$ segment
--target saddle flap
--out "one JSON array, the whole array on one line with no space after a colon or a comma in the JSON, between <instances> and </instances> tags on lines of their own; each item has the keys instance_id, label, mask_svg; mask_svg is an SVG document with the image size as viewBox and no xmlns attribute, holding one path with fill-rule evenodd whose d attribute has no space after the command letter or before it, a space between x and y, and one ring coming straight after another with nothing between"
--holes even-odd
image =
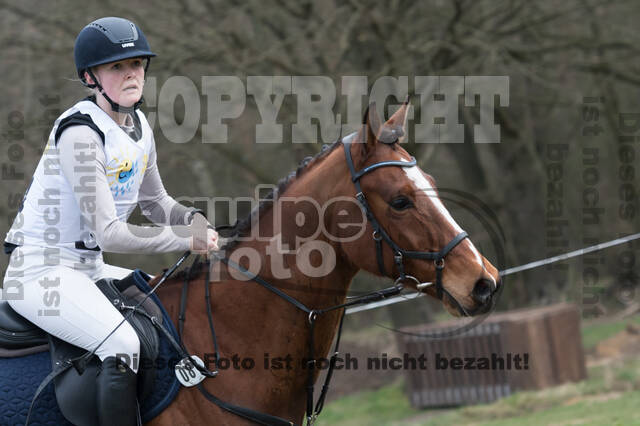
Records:
<instances>
[{"instance_id":1,"label":"saddle flap","mask_svg":"<svg viewBox=\"0 0 640 426\"><path fill-rule=\"evenodd\" d=\"M140 342L140 363L149 363L150 366L156 358L159 350L159 338L157 330L148 317L155 317L160 323L162 320L162 311L148 298L141 306L143 312L135 312L135 314L129 316L128 320L138 335ZM131 308L137 305L145 295L135 285L131 279L131 284L124 288L120 287L123 281L129 283L129 277L133 277L133 273L121 280L109 279L103 279L96 282L96 285L111 302L119 309L123 316L128 316L131 312ZM128 360L134 363L135 360Z\"/></svg>"},{"instance_id":2,"label":"saddle flap","mask_svg":"<svg viewBox=\"0 0 640 426\"><path fill-rule=\"evenodd\" d=\"M75 425L80 426L89 426L98 424L97 409L97 393L96 378L99 371L99 359L94 356L87 364L82 376L75 368L69 368L54 379L56 400L61 411L65 418ZM49 335L52 369L56 369L65 361L79 357L86 353L85 349L80 348Z\"/></svg>"}]
</instances>

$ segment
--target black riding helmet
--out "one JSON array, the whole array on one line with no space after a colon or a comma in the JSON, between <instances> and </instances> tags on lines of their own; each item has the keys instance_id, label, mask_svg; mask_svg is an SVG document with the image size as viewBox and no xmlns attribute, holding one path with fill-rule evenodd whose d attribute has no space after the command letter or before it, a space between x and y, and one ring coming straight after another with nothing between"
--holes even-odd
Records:
<instances>
[{"instance_id":1,"label":"black riding helmet","mask_svg":"<svg viewBox=\"0 0 640 426\"><path fill-rule=\"evenodd\" d=\"M150 58L156 56L151 50L144 34L138 26L127 19L115 17L105 17L92 22L82 29L75 41L74 55L77 72L83 84L90 88L97 87L110 104L114 111L131 113L143 102L142 98L132 107L124 107L112 101L106 94L91 70L92 67L121 60L140 57L148 59L145 68L145 74L149 65ZM84 77L85 70L97 84L88 84Z\"/></svg>"}]
</instances>

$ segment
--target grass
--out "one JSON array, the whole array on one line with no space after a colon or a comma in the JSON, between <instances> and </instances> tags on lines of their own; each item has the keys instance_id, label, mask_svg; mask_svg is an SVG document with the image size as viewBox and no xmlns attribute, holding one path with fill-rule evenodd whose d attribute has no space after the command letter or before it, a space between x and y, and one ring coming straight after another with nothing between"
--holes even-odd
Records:
<instances>
[{"instance_id":1,"label":"grass","mask_svg":"<svg viewBox=\"0 0 640 426\"><path fill-rule=\"evenodd\" d=\"M640 410L636 410L640 397L640 359L628 359L608 365L590 368L588 379L579 383L571 383L539 391L519 392L490 404L470 406L456 409L446 409L421 411L411 408L402 389L403 383L399 381L377 390L358 393L328 404L317 425L348 426L381 425L396 426L406 426L466 424L494 426L505 425L573 424L588 425L625 425L640 424Z\"/></svg>"},{"instance_id":2,"label":"grass","mask_svg":"<svg viewBox=\"0 0 640 426\"><path fill-rule=\"evenodd\" d=\"M328 404L318 420L318 426L335 425L348 426L375 425L403 418L412 414L420 414L419 410L412 409L403 390L403 382L399 380L375 391L369 391L350 395Z\"/></svg>"},{"instance_id":3,"label":"grass","mask_svg":"<svg viewBox=\"0 0 640 426\"><path fill-rule=\"evenodd\" d=\"M605 394L599 398L588 398L578 399L574 397L567 400L563 400L551 406L529 412L511 415L503 418L490 419L473 415L475 410L464 410L422 421L395 423L399 425L425 425L434 426L456 424L472 424L478 426L537 425L629 425L640 424L640 411L636 410L640 397L640 390L624 393L615 393Z\"/></svg>"},{"instance_id":4,"label":"grass","mask_svg":"<svg viewBox=\"0 0 640 426\"><path fill-rule=\"evenodd\" d=\"M582 335L583 345L586 350L592 349L597 343L618 333L624 329L629 320L625 321L597 322L586 324L582 326ZM631 320L631 323L640 324L640 315Z\"/></svg>"},{"instance_id":5,"label":"grass","mask_svg":"<svg viewBox=\"0 0 640 426\"><path fill-rule=\"evenodd\" d=\"M345 397L327 405L318 422L322 426L355 426L374 425L405 426L465 424L482 425L574 425L640 425L640 411L637 407L640 400L640 359L628 358L589 368L587 380L538 391L519 392L490 404L470 406L455 409L417 410L411 407L403 390L404 383L400 380L374 391L367 391ZM628 321L620 321L611 323L591 323L582 328L583 345L591 349L599 342L623 330ZM640 324L640 317L633 321Z\"/></svg>"}]
</instances>

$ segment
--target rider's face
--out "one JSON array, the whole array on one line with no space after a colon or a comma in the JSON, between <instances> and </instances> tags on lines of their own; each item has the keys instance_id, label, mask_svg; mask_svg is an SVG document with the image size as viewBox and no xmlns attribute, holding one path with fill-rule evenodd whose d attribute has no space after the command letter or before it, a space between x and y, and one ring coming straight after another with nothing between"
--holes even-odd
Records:
<instances>
[{"instance_id":1,"label":"rider's face","mask_svg":"<svg viewBox=\"0 0 640 426\"><path fill-rule=\"evenodd\" d=\"M141 58L132 58L97 66L94 70L94 74L108 96L116 103L125 107L131 107L141 98L144 81L144 60Z\"/></svg>"}]
</instances>

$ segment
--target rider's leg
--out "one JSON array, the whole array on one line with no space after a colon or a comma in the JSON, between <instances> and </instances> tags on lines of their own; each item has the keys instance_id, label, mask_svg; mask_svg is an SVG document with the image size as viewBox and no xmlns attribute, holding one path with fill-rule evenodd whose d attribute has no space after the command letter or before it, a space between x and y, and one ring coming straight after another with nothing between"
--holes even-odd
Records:
<instances>
[{"instance_id":1,"label":"rider's leg","mask_svg":"<svg viewBox=\"0 0 640 426\"><path fill-rule=\"evenodd\" d=\"M103 278L114 278L119 280L125 277L134 271L132 270L121 267L104 263L103 263L97 272L98 276L96 279L96 281Z\"/></svg>"},{"instance_id":2,"label":"rider's leg","mask_svg":"<svg viewBox=\"0 0 640 426\"><path fill-rule=\"evenodd\" d=\"M93 350L124 318L95 285L94 281L98 262L71 258L74 254L67 250L61 249L58 258L47 257L45 248L33 246L20 246L12 254L10 263L6 273L4 283L11 282L12 297L6 299L14 310L47 332L63 340L88 350ZM137 335L129 323L125 322L96 351L97 356L102 360L109 356L122 355L130 360L138 359L140 347ZM132 370L137 371L137 365L131 365Z\"/></svg>"},{"instance_id":3,"label":"rider's leg","mask_svg":"<svg viewBox=\"0 0 640 426\"><path fill-rule=\"evenodd\" d=\"M102 364L102 370L97 378L98 384L98 407L100 426L104 426L122 423L123 419L128 419L133 424L133 419L138 417L137 406L126 402L136 400L135 384L137 380L136 374L127 365L123 365L117 358L107 357ZM101 263L96 269L93 279L111 278L121 279L130 274L132 270L112 265ZM114 399L114 395L121 395Z\"/></svg>"},{"instance_id":4,"label":"rider's leg","mask_svg":"<svg viewBox=\"0 0 640 426\"><path fill-rule=\"evenodd\" d=\"M42 260L42 252L25 247L20 247L24 260L21 266L21 277L14 265L12 275L15 297L8 301L14 310L47 332L61 339L88 350L93 350L124 318L95 285L90 273L80 272L72 267L60 265L48 266ZM128 322L124 322L97 350L96 354L103 362L103 367L98 379L98 400L100 424L136 425L136 380L137 364L132 362L139 359L140 344L137 335ZM116 356L131 361L131 365L116 365ZM7 283L9 272L4 279ZM35 253L40 254L33 259Z\"/></svg>"},{"instance_id":5,"label":"rider's leg","mask_svg":"<svg viewBox=\"0 0 640 426\"><path fill-rule=\"evenodd\" d=\"M102 363L102 368L97 378L98 387L97 398L97 403L99 422L99 426L113 426L111 425L133 426L138 424L137 385L137 375L130 368L119 359L110 355Z\"/></svg>"},{"instance_id":6,"label":"rider's leg","mask_svg":"<svg viewBox=\"0 0 640 426\"><path fill-rule=\"evenodd\" d=\"M64 266L56 266L44 270L34 276L26 275L23 279L22 299L8 301L14 310L47 332L65 341L88 350L95 349L124 318L101 292L90 278L85 274ZM139 357L140 344L136 333L128 322L124 322L96 351L96 355L102 360L110 356L120 356L132 362ZM137 365L133 364L129 366L137 373Z\"/></svg>"}]
</instances>

